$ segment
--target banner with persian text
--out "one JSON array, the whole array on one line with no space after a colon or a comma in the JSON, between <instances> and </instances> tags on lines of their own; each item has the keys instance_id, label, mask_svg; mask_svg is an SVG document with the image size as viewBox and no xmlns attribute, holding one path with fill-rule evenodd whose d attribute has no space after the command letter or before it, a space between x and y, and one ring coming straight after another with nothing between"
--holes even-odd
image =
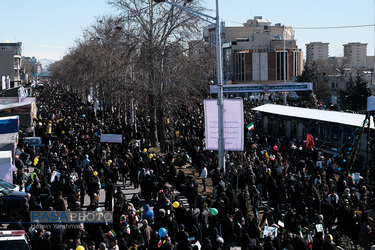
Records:
<instances>
[{"instance_id":1,"label":"banner with persian text","mask_svg":"<svg viewBox=\"0 0 375 250\"><path fill-rule=\"evenodd\" d=\"M243 151L244 147L244 127L243 104L243 99L223 99L223 117L224 139L224 145L225 150L230 151ZM218 107L216 99L209 99L204 100L205 126L206 150L218 150L218 122Z\"/></svg>"}]
</instances>

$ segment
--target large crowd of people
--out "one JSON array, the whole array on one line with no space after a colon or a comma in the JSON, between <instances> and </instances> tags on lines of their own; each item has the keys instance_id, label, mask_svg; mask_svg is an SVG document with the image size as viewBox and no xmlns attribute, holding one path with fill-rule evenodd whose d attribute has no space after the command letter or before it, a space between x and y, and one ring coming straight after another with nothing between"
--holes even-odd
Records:
<instances>
[{"instance_id":1,"label":"large crowd of people","mask_svg":"<svg viewBox=\"0 0 375 250\"><path fill-rule=\"evenodd\" d=\"M56 84L47 84L43 90L36 92L38 111L35 134L43 138L44 147L36 148L26 144L20 145L15 164L17 168L15 183L23 185L28 194L25 210L10 215L16 223L9 224L8 229L24 229L29 235L33 249L218 249L228 249L235 246L245 249L335 249L345 237L368 250L375 242L375 197L371 187L363 178L355 179L338 171L347 161L344 155L331 156L313 149L306 148L306 142L263 134L257 129L247 132L244 152L229 152L226 156L226 167L218 169L217 152L204 150L204 136L203 111L201 106L180 111L180 119L173 124L167 124L166 130L179 131L178 138L168 138L168 147L164 153L150 152L147 135L147 124L136 127L113 114L98 110L82 102L77 96ZM29 211L98 211L102 210L113 211L114 223L63 225L56 227L30 223ZM244 99L245 123L253 122L257 126L262 120L250 110L259 103ZM123 144L100 143L101 134L126 134ZM141 189L128 200L124 194L124 189ZM104 208L99 202L100 188L105 190ZM182 168L188 162L196 174L189 174ZM85 203L85 197L89 197L89 202Z\"/></svg>"}]
</instances>

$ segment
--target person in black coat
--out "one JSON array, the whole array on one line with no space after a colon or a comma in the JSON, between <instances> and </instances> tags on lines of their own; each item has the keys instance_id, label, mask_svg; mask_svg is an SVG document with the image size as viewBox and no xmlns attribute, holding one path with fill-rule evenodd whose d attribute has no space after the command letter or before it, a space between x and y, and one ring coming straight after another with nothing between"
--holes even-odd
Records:
<instances>
[{"instance_id":1,"label":"person in black coat","mask_svg":"<svg viewBox=\"0 0 375 250\"><path fill-rule=\"evenodd\" d=\"M247 216L248 212L248 200L247 195L245 189L242 189L240 194L237 196L239 207L238 207L241 211L243 215L243 216Z\"/></svg>"},{"instance_id":2,"label":"person in black coat","mask_svg":"<svg viewBox=\"0 0 375 250\"><path fill-rule=\"evenodd\" d=\"M170 213L163 217L163 218L161 222L161 227L166 228L168 231L168 235L171 237L172 243L175 243L175 240L178 230L177 222L174 220L171 213Z\"/></svg>"},{"instance_id":3,"label":"person in black coat","mask_svg":"<svg viewBox=\"0 0 375 250\"><path fill-rule=\"evenodd\" d=\"M113 184L111 179L108 179L105 188L105 207L107 211L112 211L112 205L113 197L115 192L115 188Z\"/></svg>"},{"instance_id":4,"label":"person in black coat","mask_svg":"<svg viewBox=\"0 0 375 250\"><path fill-rule=\"evenodd\" d=\"M51 236L51 232L47 231L44 233L44 237L42 241L42 250L51 250L52 248Z\"/></svg>"},{"instance_id":5,"label":"person in black coat","mask_svg":"<svg viewBox=\"0 0 375 250\"><path fill-rule=\"evenodd\" d=\"M189 238L189 234L185 231L185 227L184 224L181 224L179 227L179 231L176 236L176 243L178 244L178 248L181 249L188 249L190 247L190 243L188 239Z\"/></svg>"},{"instance_id":6,"label":"person in black coat","mask_svg":"<svg viewBox=\"0 0 375 250\"><path fill-rule=\"evenodd\" d=\"M226 191L225 189L225 194L228 199L229 203L228 205L229 209L229 214L234 214L235 210L235 196L234 191L231 185L232 184L228 184Z\"/></svg>"},{"instance_id":7,"label":"person in black coat","mask_svg":"<svg viewBox=\"0 0 375 250\"><path fill-rule=\"evenodd\" d=\"M149 203L151 201L153 188L154 187L153 183L154 184L151 178L150 174L146 174L146 175L145 179L141 182L141 193L143 198L145 199L146 203Z\"/></svg>"},{"instance_id":8,"label":"person in black coat","mask_svg":"<svg viewBox=\"0 0 375 250\"><path fill-rule=\"evenodd\" d=\"M57 176L55 176L55 178L51 185L51 192L52 196L56 196L59 191L63 191L63 187L61 182Z\"/></svg>"},{"instance_id":9,"label":"person in black coat","mask_svg":"<svg viewBox=\"0 0 375 250\"><path fill-rule=\"evenodd\" d=\"M88 183L88 194L90 197L90 202L94 201L96 197L95 194L99 193L100 187L100 186L97 179L95 177L91 177Z\"/></svg>"},{"instance_id":10,"label":"person in black coat","mask_svg":"<svg viewBox=\"0 0 375 250\"><path fill-rule=\"evenodd\" d=\"M43 181L42 182L42 186L38 191L38 198L40 201L42 205L42 208L45 210L52 205L50 198L51 196L51 192L50 187L46 180L45 180Z\"/></svg>"},{"instance_id":11,"label":"person in black coat","mask_svg":"<svg viewBox=\"0 0 375 250\"><path fill-rule=\"evenodd\" d=\"M68 207L70 208L74 207L76 203L77 200L78 202L79 191L78 187L75 185L73 180L71 179L67 188L66 195L67 193L67 197Z\"/></svg>"},{"instance_id":12,"label":"person in black coat","mask_svg":"<svg viewBox=\"0 0 375 250\"><path fill-rule=\"evenodd\" d=\"M185 193L185 197L186 197L188 201L189 207L191 210L195 209L197 200L198 192L197 188L195 187L193 182L189 182L186 189Z\"/></svg>"},{"instance_id":13,"label":"person in black coat","mask_svg":"<svg viewBox=\"0 0 375 250\"><path fill-rule=\"evenodd\" d=\"M229 214L225 214L221 222L222 228L222 234L224 241L224 243L225 245L230 247L232 242L234 241L234 225L231 219L230 220Z\"/></svg>"},{"instance_id":14,"label":"person in black coat","mask_svg":"<svg viewBox=\"0 0 375 250\"><path fill-rule=\"evenodd\" d=\"M81 176L76 182L76 184L80 191L80 199L81 207L85 206L84 205L84 200L86 193L87 189L88 191L88 186L86 180Z\"/></svg>"}]
</instances>

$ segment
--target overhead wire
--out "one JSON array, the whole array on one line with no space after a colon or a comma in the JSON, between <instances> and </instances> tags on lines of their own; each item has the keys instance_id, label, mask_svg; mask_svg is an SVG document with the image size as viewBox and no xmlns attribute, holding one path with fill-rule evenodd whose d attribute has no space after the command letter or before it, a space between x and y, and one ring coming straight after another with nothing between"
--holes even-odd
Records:
<instances>
[{"instance_id":1,"label":"overhead wire","mask_svg":"<svg viewBox=\"0 0 375 250\"><path fill-rule=\"evenodd\" d=\"M311 27L293 27L293 29L337 29L350 28L354 28L371 27L375 27L375 24L363 24L361 25L353 25L339 26L335 26ZM221 19L227 22L239 24L243 24L243 22L237 22L229 20L223 19Z\"/></svg>"}]
</instances>

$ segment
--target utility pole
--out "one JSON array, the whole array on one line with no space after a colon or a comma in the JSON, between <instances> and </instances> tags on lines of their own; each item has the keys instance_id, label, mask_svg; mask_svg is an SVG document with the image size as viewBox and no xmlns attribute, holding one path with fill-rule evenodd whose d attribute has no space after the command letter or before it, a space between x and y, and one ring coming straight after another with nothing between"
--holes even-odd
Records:
<instances>
[{"instance_id":1,"label":"utility pole","mask_svg":"<svg viewBox=\"0 0 375 250\"><path fill-rule=\"evenodd\" d=\"M218 102L217 100L218 106L218 166L220 169L225 167L225 146L224 135L223 112L223 93L222 70L222 59L221 28L219 14L219 9L218 0L216 0L216 17L212 17L203 13L196 11L166 0L153 0L157 3L161 3L164 2L169 4L182 10L198 18L211 24L215 24L216 28L216 43L217 65L217 75L218 97Z\"/></svg>"}]
</instances>

